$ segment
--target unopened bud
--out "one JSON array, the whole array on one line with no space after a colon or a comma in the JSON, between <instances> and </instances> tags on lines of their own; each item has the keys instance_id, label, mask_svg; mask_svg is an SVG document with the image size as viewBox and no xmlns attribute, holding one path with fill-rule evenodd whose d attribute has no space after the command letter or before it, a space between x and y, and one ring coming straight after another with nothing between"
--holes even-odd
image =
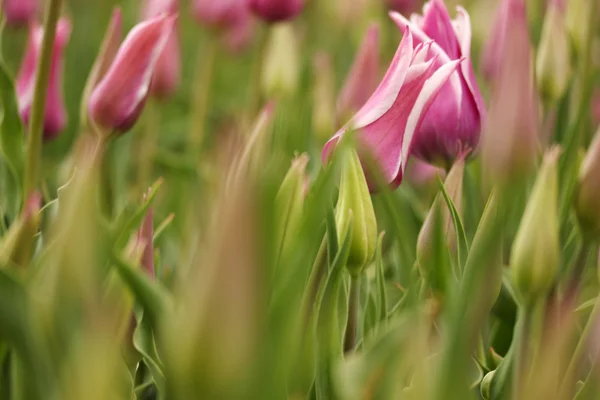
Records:
<instances>
[{"instance_id":1,"label":"unopened bud","mask_svg":"<svg viewBox=\"0 0 600 400\"><path fill-rule=\"evenodd\" d=\"M558 101L563 95L567 88L571 73L570 58L570 48L568 35L565 22L564 11L564 4L559 0L554 0L550 4L546 11L546 15L544 20L541 40L538 49L536 63L536 75L541 94L543 98L552 103Z\"/></svg>"},{"instance_id":2,"label":"unopened bud","mask_svg":"<svg viewBox=\"0 0 600 400\"><path fill-rule=\"evenodd\" d=\"M516 235L511 254L510 265L513 282L517 292L525 301L529 302L546 294L550 290L558 272L559 252L558 191L557 163L559 155L559 148L553 148L545 156Z\"/></svg>"},{"instance_id":3,"label":"unopened bud","mask_svg":"<svg viewBox=\"0 0 600 400\"><path fill-rule=\"evenodd\" d=\"M38 0L4 0L0 2L3 14L4 14L7 24L13 26L25 26L29 23L34 21L38 10Z\"/></svg>"},{"instance_id":4,"label":"unopened bud","mask_svg":"<svg viewBox=\"0 0 600 400\"><path fill-rule=\"evenodd\" d=\"M297 89L299 77L299 68L298 51L295 34L292 25L288 24L278 24L271 27L265 54L262 77L262 84L265 95L269 98L274 97L279 97L294 94Z\"/></svg>"},{"instance_id":5,"label":"unopened bud","mask_svg":"<svg viewBox=\"0 0 600 400\"><path fill-rule=\"evenodd\" d=\"M377 239L377 222L366 179L356 150L348 148L342 148L342 168L339 195L336 207L336 223L339 241L345 237L347 229L351 226L352 232L347 233L352 235L351 239L350 252L347 263L348 269L351 275L355 276L359 275L372 259L374 255ZM353 223L350 225L350 217Z\"/></svg>"},{"instance_id":6,"label":"unopened bud","mask_svg":"<svg viewBox=\"0 0 600 400\"><path fill-rule=\"evenodd\" d=\"M596 0L569 0L567 5L566 16L566 26L576 53L581 56L589 39L590 25L590 20L589 15L592 11L592 2Z\"/></svg>"},{"instance_id":7,"label":"unopened bud","mask_svg":"<svg viewBox=\"0 0 600 400\"><path fill-rule=\"evenodd\" d=\"M600 128L596 134L580 167L575 200L575 209L579 223L583 231L586 236L596 237L600 236L600 183Z\"/></svg>"},{"instance_id":8,"label":"unopened bud","mask_svg":"<svg viewBox=\"0 0 600 400\"><path fill-rule=\"evenodd\" d=\"M293 159L291 167L285 177L277 194L275 205L276 209L275 213L277 228L276 234L279 241L278 253L280 254L286 251L298 232L302 218L305 194L306 170L309 160L308 154L303 154Z\"/></svg>"}]
</instances>

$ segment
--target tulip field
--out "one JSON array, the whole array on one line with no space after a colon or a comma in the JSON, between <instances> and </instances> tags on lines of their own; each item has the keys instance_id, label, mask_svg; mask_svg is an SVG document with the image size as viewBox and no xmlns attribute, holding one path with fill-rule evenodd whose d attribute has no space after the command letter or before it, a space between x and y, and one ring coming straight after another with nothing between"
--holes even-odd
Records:
<instances>
[{"instance_id":1,"label":"tulip field","mask_svg":"<svg viewBox=\"0 0 600 400\"><path fill-rule=\"evenodd\" d=\"M600 11L598 0L165 0L0 0L0 400L192 400L196 399L325 400L596 400L600 398Z\"/></svg>"}]
</instances>

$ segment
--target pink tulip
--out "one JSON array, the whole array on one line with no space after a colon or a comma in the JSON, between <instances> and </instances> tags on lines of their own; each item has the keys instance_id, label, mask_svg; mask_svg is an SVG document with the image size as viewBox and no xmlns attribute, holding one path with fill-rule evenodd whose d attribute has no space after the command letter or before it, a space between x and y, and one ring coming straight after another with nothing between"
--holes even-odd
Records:
<instances>
[{"instance_id":1,"label":"pink tulip","mask_svg":"<svg viewBox=\"0 0 600 400\"><path fill-rule=\"evenodd\" d=\"M337 104L337 113L338 117L344 118L349 116L361 108L366 102L376 88L379 80L380 58L379 54L380 28L378 24L373 24L368 29L361 46L340 93Z\"/></svg>"},{"instance_id":2,"label":"pink tulip","mask_svg":"<svg viewBox=\"0 0 600 400\"><path fill-rule=\"evenodd\" d=\"M268 22L278 22L295 18L302 10L304 6L304 0L248 0L250 7L257 16Z\"/></svg>"},{"instance_id":3,"label":"pink tulip","mask_svg":"<svg viewBox=\"0 0 600 400\"><path fill-rule=\"evenodd\" d=\"M54 138L65 129L67 122L67 115L64 103L62 88L63 62L64 50L69 40L71 32L71 23L65 19L60 19L57 25L51 64L50 76L46 96L46 102L44 118L44 140L49 140ZM24 58L16 82L16 89L20 116L24 123L28 125L34 94L37 68L40 56L44 30L37 22L30 25L28 41Z\"/></svg>"},{"instance_id":4,"label":"pink tulip","mask_svg":"<svg viewBox=\"0 0 600 400\"><path fill-rule=\"evenodd\" d=\"M232 53L239 53L247 49L252 42L254 36L256 24L255 18L248 8L242 7L236 15L234 20L221 31L221 38L226 48Z\"/></svg>"},{"instance_id":5,"label":"pink tulip","mask_svg":"<svg viewBox=\"0 0 600 400\"><path fill-rule=\"evenodd\" d=\"M417 187L426 187L435 184L438 175L443 181L446 174L445 170L425 162L417 158L411 158L406 172L408 180Z\"/></svg>"},{"instance_id":6,"label":"pink tulip","mask_svg":"<svg viewBox=\"0 0 600 400\"><path fill-rule=\"evenodd\" d=\"M151 83L150 90L151 94L160 99L170 97L180 84L181 62L179 38L175 28L170 35L160 56L157 62ZM146 0L143 10L142 17L145 20L157 17L164 13L173 14L177 13L179 8L178 0Z\"/></svg>"},{"instance_id":7,"label":"pink tulip","mask_svg":"<svg viewBox=\"0 0 600 400\"><path fill-rule=\"evenodd\" d=\"M124 132L130 129L138 119L148 96L151 82L154 73L160 56L163 51L172 32L177 16L164 14L158 17L140 23L132 29L120 47L110 68L93 91L89 103L89 113L94 122L104 129L109 131Z\"/></svg>"},{"instance_id":8,"label":"pink tulip","mask_svg":"<svg viewBox=\"0 0 600 400\"><path fill-rule=\"evenodd\" d=\"M510 19L510 10L513 6L514 0L500 0L494 16L494 20L491 26L491 31L483 49L481 60L481 68L483 75L487 81L492 82L495 76L501 60L506 33L506 30L511 26L512 22ZM521 0L515 0L518 2Z\"/></svg>"},{"instance_id":9,"label":"pink tulip","mask_svg":"<svg viewBox=\"0 0 600 400\"><path fill-rule=\"evenodd\" d=\"M34 21L38 10L38 0L4 0L2 3L2 10L7 24L16 26L25 25Z\"/></svg>"},{"instance_id":10,"label":"pink tulip","mask_svg":"<svg viewBox=\"0 0 600 400\"><path fill-rule=\"evenodd\" d=\"M416 135L413 152L417 156L431 163L449 167L461 151L477 147L486 113L484 102L476 81L470 58L471 30L469 15L464 9L458 7L458 17L452 21L442 0L432 0L424 6L424 15L413 15L410 21L394 11L390 15L401 29L408 28L415 37L415 45L432 42L427 59L437 58L437 67L452 60L464 58L465 60L444 86L429 110L422 125Z\"/></svg>"},{"instance_id":11,"label":"pink tulip","mask_svg":"<svg viewBox=\"0 0 600 400\"><path fill-rule=\"evenodd\" d=\"M244 11L247 7L247 0L192 0L192 14L199 23L208 25L213 28L221 28L230 26L238 20L240 13Z\"/></svg>"},{"instance_id":12,"label":"pink tulip","mask_svg":"<svg viewBox=\"0 0 600 400\"><path fill-rule=\"evenodd\" d=\"M415 11L421 3L420 1L416 0L386 0L387 5L390 9L401 13L407 15Z\"/></svg>"},{"instance_id":13,"label":"pink tulip","mask_svg":"<svg viewBox=\"0 0 600 400\"><path fill-rule=\"evenodd\" d=\"M323 160L326 161L343 135L349 131L357 131L357 140L360 145L377 164L383 177L393 188L400 184L410 156L415 135L423 123L426 114L437 95L453 73L457 70L462 60L440 60L440 56L428 58L432 46L431 42L413 46L413 37L410 30L406 29L399 47L387 72L376 91L346 126L336 133L325 146L323 152ZM373 180L368 176L371 191L375 186Z\"/></svg>"}]
</instances>

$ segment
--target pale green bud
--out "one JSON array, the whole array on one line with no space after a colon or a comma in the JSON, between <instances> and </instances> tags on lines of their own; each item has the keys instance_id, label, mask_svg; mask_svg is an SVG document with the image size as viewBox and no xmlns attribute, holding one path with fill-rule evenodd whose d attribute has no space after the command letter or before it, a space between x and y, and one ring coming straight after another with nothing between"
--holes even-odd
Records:
<instances>
[{"instance_id":1,"label":"pale green bud","mask_svg":"<svg viewBox=\"0 0 600 400\"><path fill-rule=\"evenodd\" d=\"M590 26L590 21L589 14L592 8L592 0L569 0L566 12L566 26L575 50L578 55L582 54L589 36Z\"/></svg>"},{"instance_id":2,"label":"pale green bud","mask_svg":"<svg viewBox=\"0 0 600 400\"><path fill-rule=\"evenodd\" d=\"M352 236L347 266L350 273L355 276L360 274L365 266L373 259L377 240L377 222L366 179L358 155L354 149L341 148L343 159L339 195L336 207L336 222L339 241L343 240L349 225L349 219L352 218L351 232Z\"/></svg>"},{"instance_id":3,"label":"pale green bud","mask_svg":"<svg viewBox=\"0 0 600 400\"><path fill-rule=\"evenodd\" d=\"M290 169L286 175L277 194L275 202L275 213L278 244L278 254L285 252L294 238L300 226L302 218L305 195L306 179L306 168L310 159L307 154L302 154L294 159Z\"/></svg>"},{"instance_id":4,"label":"pale green bud","mask_svg":"<svg viewBox=\"0 0 600 400\"><path fill-rule=\"evenodd\" d=\"M552 103L558 101L564 94L567 88L571 76L570 53L570 48L569 39L565 22L564 11L558 1L553 1L549 6L544 20L541 39L537 53L536 66L537 83L543 98Z\"/></svg>"},{"instance_id":5,"label":"pale green bud","mask_svg":"<svg viewBox=\"0 0 600 400\"><path fill-rule=\"evenodd\" d=\"M264 93L267 97L279 97L289 95L293 95L297 90L300 70L299 72L298 48L296 36L291 23L280 23L271 26L267 43L262 74L262 85Z\"/></svg>"},{"instance_id":6,"label":"pale green bud","mask_svg":"<svg viewBox=\"0 0 600 400\"><path fill-rule=\"evenodd\" d=\"M557 164L559 153L559 148L553 148L546 154L528 202L513 244L510 262L513 283L517 292L524 300L529 301L544 295L551 287L556 277L558 269L560 243L559 238L558 204L557 205L558 191Z\"/></svg>"}]
</instances>

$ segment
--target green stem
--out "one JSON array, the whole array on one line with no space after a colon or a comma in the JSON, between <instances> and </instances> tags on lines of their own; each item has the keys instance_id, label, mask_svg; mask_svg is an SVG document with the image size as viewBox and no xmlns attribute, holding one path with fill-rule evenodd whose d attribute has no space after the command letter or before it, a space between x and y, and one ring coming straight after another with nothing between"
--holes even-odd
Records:
<instances>
[{"instance_id":1,"label":"green stem","mask_svg":"<svg viewBox=\"0 0 600 400\"><path fill-rule=\"evenodd\" d=\"M348 316L344 340L344 351L345 353L353 351L356 346L358 323L358 316L360 304L360 276L356 277L352 275L350 285L350 292L348 302Z\"/></svg>"},{"instance_id":2,"label":"green stem","mask_svg":"<svg viewBox=\"0 0 600 400\"><path fill-rule=\"evenodd\" d=\"M40 57L37 67L35 81L35 85L29 125L29 132L27 140L26 161L24 177L24 202L28 199L30 194L36 189L39 179L41 167L41 152L43 135L47 88L49 83L53 49L57 24L60 15L62 0L48 0L44 25L44 32Z\"/></svg>"},{"instance_id":3,"label":"green stem","mask_svg":"<svg viewBox=\"0 0 600 400\"><path fill-rule=\"evenodd\" d=\"M528 303L521 311L520 309L516 330L517 336L515 337L516 343L516 360L513 372L513 394L512 398L516 400L522 398L524 388L526 387L528 374L528 366L531 364L530 359L531 354L529 350L530 344L530 336L532 332L532 323L534 306Z\"/></svg>"},{"instance_id":4,"label":"green stem","mask_svg":"<svg viewBox=\"0 0 600 400\"><path fill-rule=\"evenodd\" d=\"M265 56L265 51L270 29L268 27L265 29L261 29L258 34L258 43L252 71L252 78L250 82L250 87L249 100L250 100L247 119L251 121L254 117L260 108L261 101L262 77L262 72Z\"/></svg>"},{"instance_id":5,"label":"green stem","mask_svg":"<svg viewBox=\"0 0 600 400\"><path fill-rule=\"evenodd\" d=\"M145 116L146 128L138 132L139 146L133 150L139 154L138 175L139 194L144 193L152 182L152 175L155 156L158 143L160 127L160 115L161 107L157 107L155 102L151 100L147 106Z\"/></svg>"},{"instance_id":6,"label":"green stem","mask_svg":"<svg viewBox=\"0 0 600 400\"><path fill-rule=\"evenodd\" d=\"M200 153L205 141L206 121L209 100L210 96L217 50L217 40L211 33L207 38L202 49L198 54L198 60L196 64L196 73L193 83L192 100L191 98L192 110L190 124L189 139L196 156Z\"/></svg>"}]
</instances>

